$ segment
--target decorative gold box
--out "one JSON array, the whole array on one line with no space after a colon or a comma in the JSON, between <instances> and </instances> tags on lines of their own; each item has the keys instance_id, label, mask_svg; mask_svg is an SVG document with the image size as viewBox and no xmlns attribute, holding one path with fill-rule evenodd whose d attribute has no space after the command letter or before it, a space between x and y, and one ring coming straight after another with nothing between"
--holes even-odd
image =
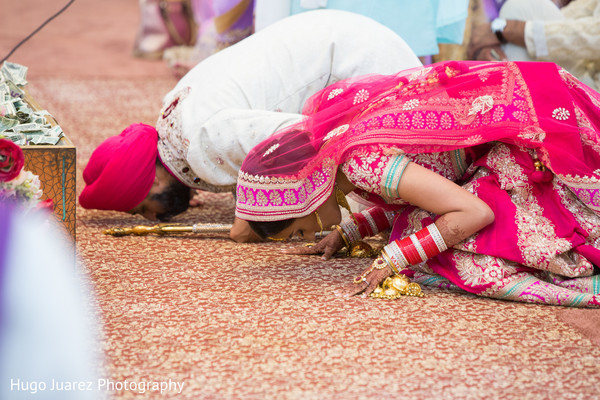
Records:
<instances>
[{"instance_id":1,"label":"decorative gold box","mask_svg":"<svg viewBox=\"0 0 600 400\"><path fill-rule=\"evenodd\" d=\"M33 145L21 146L24 154L25 163L24 168L39 176L43 193L42 200L53 199L54 213L58 220L62 222L74 242L76 238L76 148L65 134L56 145ZM25 99L34 110L42 110L27 92ZM58 124L52 116L46 115L49 124L53 126Z\"/></svg>"}]
</instances>

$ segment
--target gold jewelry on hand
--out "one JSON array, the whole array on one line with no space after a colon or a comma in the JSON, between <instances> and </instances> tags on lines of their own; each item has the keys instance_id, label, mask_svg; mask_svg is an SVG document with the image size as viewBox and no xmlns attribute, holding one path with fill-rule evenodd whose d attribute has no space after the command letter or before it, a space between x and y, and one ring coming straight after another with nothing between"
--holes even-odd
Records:
<instances>
[{"instance_id":1,"label":"gold jewelry on hand","mask_svg":"<svg viewBox=\"0 0 600 400\"><path fill-rule=\"evenodd\" d=\"M334 226L342 238L349 252L351 249L351 244L348 238L343 230L340 226L341 225L336 225Z\"/></svg>"},{"instance_id":2,"label":"gold jewelry on hand","mask_svg":"<svg viewBox=\"0 0 600 400\"><path fill-rule=\"evenodd\" d=\"M317 223L320 229L320 234L322 237L322 234L324 230L322 222L319 215L317 211L315 209L314 213L316 217Z\"/></svg>"},{"instance_id":3,"label":"gold jewelry on hand","mask_svg":"<svg viewBox=\"0 0 600 400\"><path fill-rule=\"evenodd\" d=\"M374 268L379 270L384 269L390 265L381 257L378 257L373 263Z\"/></svg>"},{"instance_id":4,"label":"gold jewelry on hand","mask_svg":"<svg viewBox=\"0 0 600 400\"><path fill-rule=\"evenodd\" d=\"M388 266L387 262L380 257L376 258L371 264L369 269L365 271L362 275L355 277L353 281L354 284L358 284L362 282L366 282L366 276L368 275L375 269L381 270L386 268Z\"/></svg>"},{"instance_id":5,"label":"gold jewelry on hand","mask_svg":"<svg viewBox=\"0 0 600 400\"><path fill-rule=\"evenodd\" d=\"M388 254L386 252L384 247L381 251L381 256L387 263L390 267L396 276L397 275L401 275L401 274L396 266L390 258Z\"/></svg>"},{"instance_id":6,"label":"gold jewelry on hand","mask_svg":"<svg viewBox=\"0 0 600 400\"><path fill-rule=\"evenodd\" d=\"M353 214L344 192L336 185L335 188L336 201L338 205L346 209L358 227L358 222Z\"/></svg>"},{"instance_id":7,"label":"gold jewelry on hand","mask_svg":"<svg viewBox=\"0 0 600 400\"><path fill-rule=\"evenodd\" d=\"M351 242L344 230L340 225L335 225L334 227L338 232L344 241L346 247L349 255L356 258L372 258L377 255L377 251L372 248L368 243L361 241Z\"/></svg>"},{"instance_id":8,"label":"gold jewelry on hand","mask_svg":"<svg viewBox=\"0 0 600 400\"><path fill-rule=\"evenodd\" d=\"M366 270L363 274L354 278L353 283L355 284L359 284L362 282L367 282L366 277L368 275L374 270L374 263L375 262L371 263L370 268Z\"/></svg>"}]
</instances>

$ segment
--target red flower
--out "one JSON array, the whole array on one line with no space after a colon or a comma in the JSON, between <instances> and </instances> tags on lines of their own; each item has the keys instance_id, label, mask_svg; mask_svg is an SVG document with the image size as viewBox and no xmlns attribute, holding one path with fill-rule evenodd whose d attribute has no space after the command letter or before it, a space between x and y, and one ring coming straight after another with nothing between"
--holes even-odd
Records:
<instances>
[{"instance_id":1,"label":"red flower","mask_svg":"<svg viewBox=\"0 0 600 400\"><path fill-rule=\"evenodd\" d=\"M37 204L36 209L37 210L46 211L52 214L54 205L52 199L47 199Z\"/></svg>"},{"instance_id":2,"label":"red flower","mask_svg":"<svg viewBox=\"0 0 600 400\"><path fill-rule=\"evenodd\" d=\"M24 157L23 152L20 147L9 140L5 139L0 139L0 182L10 181L17 177L23 168L24 162Z\"/></svg>"}]
</instances>

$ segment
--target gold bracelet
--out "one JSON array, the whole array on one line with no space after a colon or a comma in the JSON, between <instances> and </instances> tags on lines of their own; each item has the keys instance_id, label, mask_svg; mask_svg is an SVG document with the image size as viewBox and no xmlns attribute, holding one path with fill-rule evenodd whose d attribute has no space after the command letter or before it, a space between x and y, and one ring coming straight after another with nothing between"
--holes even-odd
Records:
<instances>
[{"instance_id":1,"label":"gold bracelet","mask_svg":"<svg viewBox=\"0 0 600 400\"><path fill-rule=\"evenodd\" d=\"M387 254L384 247L384 249L382 249L380 254L383 259L390 267L395 275L401 275L399 271L390 258Z\"/></svg>"},{"instance_id":2,"label":"gold bracelet","mask_svg":"<svg viewBox=\"0 0 600 400\"><path fill-rule=\"evenodd\" d=\"M335 228L338 232L342 238L349 252L351 249L351 244L342 228L338 225L335 225Z\"/></svg>"}]
</instances>

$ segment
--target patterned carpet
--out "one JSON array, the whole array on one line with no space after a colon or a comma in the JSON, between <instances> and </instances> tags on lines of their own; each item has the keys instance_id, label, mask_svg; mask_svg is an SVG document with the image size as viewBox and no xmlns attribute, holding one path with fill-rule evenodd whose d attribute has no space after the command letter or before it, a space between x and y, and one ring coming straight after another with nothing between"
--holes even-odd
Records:
<instances>
[{"instance_id":1,"label":"patterned carpet","mask_svg":"<svg viewBox=\"0 0 600 400\"><path fill-rule=\"evenodd\" d=\"M225 236L202 237L189 234L172 237L110 237L102 234L103 229L115 226L131 226L149 223L138 217L106 212L77 209L77 250L95 285L99 311L103 321L108 378L114 381L161 381L170 379L184 383L183 393L144 393L143 398L236 399L358 399L423 397L464 399L493 397L500 391L505 398L587 398L595 396L600 375L600 347L575 327L563 322L562 314L598 316L598 310L572 310L483 299L460 293L426 289L426 297L384 301L359 298L341 299L333 293L362 269L365 260L340 258L326 263L317 258L284 255L277 243L240 245L232 242ZM119 131L128 121L152 119L153 92L159 92L168 82L45 79L31 88L37 99L55 114L78 147L78 190L82 190L80 174L95 144L105 136ZM180 223L210 222L231 223L234 202L230 194L204 194L202 205L177 218ZM106 98L118 88L119 99L137 99L122 106L128 111L114 114ZM143 396L131 390L113 391L114 398L125 399ZM96 105L105 103L106 107L95 111Z\"/></svg>"},{"instance_id":2,"label":"patterned carpet","mask_svg":"<svg viewBox=\"0 0 600 400\"><path fill-rule=\"evenodd\" d=\"M105 379L134 382L171 380L184 384L181 395L175 389L160 393L155 391L117 390L107 392L113 399L369 399L440 398L463 399L501 398L510 399L598 399L600 375L600 311L566 309L489 300L451 291L425 289L426 297L388 301L335 297L334 292L364 267L365 260L339 258L329 262L280 253L280 243L237 245L223 236L130 237L116 238L102 235L103 228L147 224L143 219L125 214L77 209L77 251L94 285L98 311L103 327L103 342L106 359ZM66 74L36 62L28 48L19 54L23 62L35 63L29 75L31 94L53 114L77 147L77 188L82 189L81 172L94 147L104 138L117 133L131 122L154 123L162 95L175 84L173 78L153 64L145 72L132 68L103 74L104 65L83 70L70 66ZM202 205L179 217L176 222L232 222L233 200L230 194L204 194ZM84 0L64 17L66 22L79 21L88 1ZM109 0L107 8L115 8L119 0ZM135 1L127 0L128 10L135 10ZM114 32L108 49L115 48Z\"/></svg>"}]
</instances>

